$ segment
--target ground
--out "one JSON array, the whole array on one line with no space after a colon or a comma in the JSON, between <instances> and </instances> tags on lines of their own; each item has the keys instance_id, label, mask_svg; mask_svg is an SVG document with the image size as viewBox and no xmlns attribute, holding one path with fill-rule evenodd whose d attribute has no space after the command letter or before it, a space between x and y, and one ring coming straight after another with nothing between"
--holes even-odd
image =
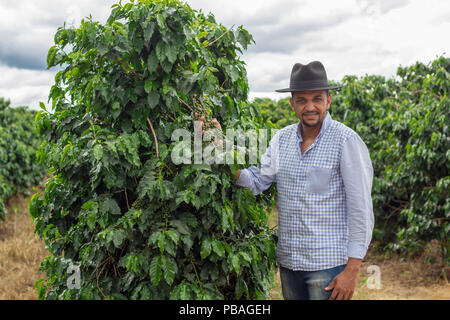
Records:
<instances>
[{"instance_id":1,"label":"ground","mask_svg":"<svg viewBox=\"0 0 450 320\"><path fill-rule=\"evenodd\" d=\"M403 259L395 255L381 255L371 248L363 262L360 272L357 287L353 299L371 300L376 299L412 299L425 300L429 299L450 300L449 269L444 273L438 262L433 265L426 262L426 255L412 259ZM41 262L48 254L44 243L34 232L34 226L28 210L29 197L18 195L11 198L7 203L10 212L7 216L5 221L0 221L0 300L23 299L37 299L37 293L33 286L36 281L45 276L38 271ZM381 289L368 289L367 280L372 274L366 274L367 269L372 265L379 266ZM274 288L270 291L270 299L283 299L278 273L275 277L276 281ZM276 225L276 212L271 215L271 224Z\"/></svg>"},{"instance_id":2,"label":"ground","mask_svg":"<svg viewBox=\"0 0 450 320\"><path fill-rule=\"evenodd\" d=\"M41 262L48 254L45 248L45 244L38 236L34 234L34 227L28 209L28 203L31 197L25 197L20 195L12 197L7 204L9 212L5 221L0 221L0 300L37 299L37 292L33 287L34 283L42 277L39 273L38 269Z\"/></svg>"}]
</instances>

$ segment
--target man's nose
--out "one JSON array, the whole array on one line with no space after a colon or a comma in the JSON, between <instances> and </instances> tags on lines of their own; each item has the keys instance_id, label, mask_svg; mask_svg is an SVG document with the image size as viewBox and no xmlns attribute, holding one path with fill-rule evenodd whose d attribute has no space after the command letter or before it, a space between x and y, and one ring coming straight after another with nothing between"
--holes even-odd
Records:
<instances>
[{"instance_id":1,"label":"man's nose","mask_svg":"<svg viewBox=\"0 0 450 320\"><path fill-rule=\"evenodd\" d=\"M315 110L314 103L312 101L308 101L305 106L305 110L308 111L313 111Z\"/></svg>"}]
</instances>

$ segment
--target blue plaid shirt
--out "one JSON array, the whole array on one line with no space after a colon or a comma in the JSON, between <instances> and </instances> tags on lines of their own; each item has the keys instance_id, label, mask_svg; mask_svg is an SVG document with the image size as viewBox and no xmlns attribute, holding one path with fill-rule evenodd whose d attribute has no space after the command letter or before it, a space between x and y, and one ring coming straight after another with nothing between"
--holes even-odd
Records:
<instances>
[{"instance_id":1,"label":"blue plaid shirt","mask_svg":"<svg viewBox=\"0 0 450 320\"><path fill-rule=\"evenodd\" d=\"M242 171L236 183L241 186L250 188L255 195L269 188L273 182L277 182L278 200L278 229L277 260L280 265L291 270L313 271L326 269L347 263L348 257L364 258L371 239L374 221L371 193L373 170L368 150L361 138L351 129L341 123L336 121L327 113L319 133L314 142L302 155L300 148L302 140L300 123L293 124L278 131L271 141L261 160L261 167L252 166Z\"/></svg>"}]
</instances>

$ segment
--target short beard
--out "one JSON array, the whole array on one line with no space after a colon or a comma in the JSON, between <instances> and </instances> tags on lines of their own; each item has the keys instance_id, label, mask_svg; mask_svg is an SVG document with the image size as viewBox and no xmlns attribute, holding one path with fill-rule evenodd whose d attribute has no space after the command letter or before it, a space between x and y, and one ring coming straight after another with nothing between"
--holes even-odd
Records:
<instances>
[{"instance_id":1,"label":"short beard","mask_svg":"<svg viewBox=\"0 0 450 320\"><path fill-rule=\"evenodd\" d=\"M304 126L306 127L313 128L317 127L321 125L323 121L324 120L320 118L320 113L319 115L319 119L317 123L312 125L304 121L301 121Z\"/></svg>"}]
</instances>

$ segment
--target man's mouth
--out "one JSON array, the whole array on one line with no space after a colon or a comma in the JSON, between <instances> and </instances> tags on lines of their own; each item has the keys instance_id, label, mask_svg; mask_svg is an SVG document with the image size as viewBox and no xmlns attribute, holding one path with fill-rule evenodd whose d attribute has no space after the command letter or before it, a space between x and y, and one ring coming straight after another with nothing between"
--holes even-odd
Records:
<instances>
[{"instance_id":1,"label":"man's mouth","mask_svg":"<svg viewBox=\"0 0 450 320\"><path fill-rule=\"evenodd\" d=\"M309 118L314 118L320 114L316 113L310 113L308 114L304 114L304 117Z\"/></svg>"}]
</instances>

